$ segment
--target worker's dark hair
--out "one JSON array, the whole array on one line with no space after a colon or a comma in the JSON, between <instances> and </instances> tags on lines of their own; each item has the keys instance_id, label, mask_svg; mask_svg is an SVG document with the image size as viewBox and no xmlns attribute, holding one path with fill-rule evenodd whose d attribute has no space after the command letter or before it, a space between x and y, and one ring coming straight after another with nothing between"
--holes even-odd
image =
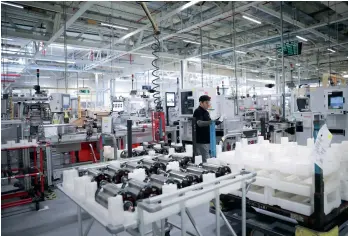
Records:
<instances>
[{"instance_id":1,"label":"worker's dark hair","mask_svg":"<svg viewBox=\"0 0 348 236\"><path fill-rule=\"evenodd\" d=\"M202 95L201 97L200 95L199 102L201 102L210 101L211 99L212 98L207 95Z\"/></svg>"}]
</instances>

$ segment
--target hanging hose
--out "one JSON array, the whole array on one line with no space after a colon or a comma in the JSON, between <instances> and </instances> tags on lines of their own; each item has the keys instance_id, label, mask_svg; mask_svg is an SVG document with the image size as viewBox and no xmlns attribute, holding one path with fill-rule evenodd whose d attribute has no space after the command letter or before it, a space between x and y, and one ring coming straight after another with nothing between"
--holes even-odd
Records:
<instances>
[{"instance_id":1,"label":"hanging hose","mask_svg":"<svg viewBox=\"0 0 348 236\"><path fill-rule=\"evenodd\" d=\"M153 54L155 58L152 62L152 66L154 67L152 74L154 78L151 83L155 86L151 89L151 92L153 92L154 102L156 106L156 110L158 111L160 111L162 110L161 103L160 93L157 89L159 88L159 84L156 81L160 79L160 78L157 73L159 69L158 64L158 60L159 58L157 54L160 50L160 42L158 39L158 35L154 35L155 41L156 42L151 45L152 50L153 50L152 54Z\"/></svg>"},{"instance_id":2,"label":"hanging hose","mask_svg":"<svg viewBox=\"0 0 348 236\"><path fill-rule=\"evenodd\" d=\"M152 84L155 86L150 90L149 91L150 93L154 93L153 96L155 100L154 101L156 107L156 111L162 111L160 92L156 90L159 88L159 84L155 82L161 78L156 74L159 70L158 61L159 57L157 53L160 52L160 42L158 38L160 33L160 31L157 25L153 19L150 12L147 7L145 3L146 2L139 2L148 18L153 27L154 31L154 35L155 41L151 46L151 47L153 51L152 53L155 58L152 62L152 66L155 68L152 73L153 77L155 77L156 78L152 80Z\"/></svg>"}]
</instances>

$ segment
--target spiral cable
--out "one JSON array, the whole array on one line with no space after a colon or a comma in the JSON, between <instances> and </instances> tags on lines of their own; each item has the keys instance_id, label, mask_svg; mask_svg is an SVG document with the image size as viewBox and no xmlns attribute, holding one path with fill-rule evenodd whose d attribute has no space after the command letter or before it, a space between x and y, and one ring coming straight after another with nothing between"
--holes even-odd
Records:
<instances>
[{"instance_id":1,"label":"spiral cable","mask_svg":"<svg viewBox=\"0 0 348 236\"><path fill-rule=\"evenodd\" d=\"M153 61L152 60L152 65L155 69L152 72L152 74L154 78L151 83L155 86L152 89L154 101L156 108L157 111L161 111L162 109L161 104L160 91L156 90L159 88L159 84L156 81L160 79L160 78L158 75L159 68L158 63L159 57L157 53L160 52L160 42L158 38L158 35L154 34L155 42L151 45L152 51L153 49L152 55L155 57Z\"/></svg>"}]
</instances>

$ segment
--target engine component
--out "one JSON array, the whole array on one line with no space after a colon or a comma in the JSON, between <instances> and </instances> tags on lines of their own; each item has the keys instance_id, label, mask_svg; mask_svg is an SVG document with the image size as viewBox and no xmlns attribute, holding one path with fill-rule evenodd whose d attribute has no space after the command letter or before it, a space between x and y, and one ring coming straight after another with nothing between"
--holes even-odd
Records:
<instances>
[{"instance_id":1,"label":"engine component","mask_svg":"<svg viewBox=\"0 0 348 236\"><path fill-rule=\"evenodd\" d=\"M128 151L127 150L123 150L120 154L120 158L128 158Z\"/></svg>"},{"instance_id":2,"label":"engine component","mask_svg":"<svg viewBox=\"0 0 348 236\"><path fill-rule=\"evenodd\" d=\"M185 156L177 154L173 154L168 157L171 158L176 161L178 161L180 166L184 168L189 164L187 163L191 163L193 162L192 157L188 156Z\"/></svg>"},{"instance_id":3,"label":"engine component","mask_svg":"<svg viewBox=\"0 0 348 236\"><path fill-rule=\"evenodd\" d=\"M103 173L103 172L96 169L88 169L87 172L88 175L91 176L92 176L92 181L93 181L97 182L97 186L100 187L101 183L104 182L111 182L111 179L109 175Z\"/></svg>"},{"instance_id":4,"label":"engine component","mask_svg":"<svg viewBox=\"0 0 348 236\"><path fill-rule=\"evenodd\" d=\"M125 169L129 171L130 172L131 172L135 169L144 169L147 176L148 175L149 175L148 169L144 166L143 165L136 162L128 162L124 164L123 169Z\"/></svg>"},{"instance_id":5,"label":"engine component","mask_svg":"<svg viewBox=\"0 0 348 236\"><path fill-rule=\"evenodd\" d=\"M160 174L162 169L163 172L164 171L166 170L166 165L164 163L155 161L151 159L142 159L140 162L145 168L149 174Z\"/></svg>"},{"instance_id":6,"label":"engine component","mask_svg":"<svg viewBox=\"0 0 348 236\"><path fill-rule=\"evenodd\" d=\"M185 152L185 149L183 145L182 144L178 145L180 144L172 144L172 149L173 147L176 153L181 153Z\"/></svg>"},{"instance_id":7,"label":"engine component","mask_svg":"<svg viewBox=\"0 0 348 236\"><path fill-rule=\"evenodd\" d=\"M187 166L185 170L189 173L190 173L197 176L199 178L200 182L203 182L203 174L214 173L215 173L215 172L211 170L207 170L202 168L191 166Z\"/></svg>"},{"instance_id":8,"label":"engine component","mask_svg":"<svg viewBox=\"0 0 348 236\"><path fill-rule=\"evenodd\" d=\"M162 163L166 165L170 162L174 161L176 161L171 158L169 158L165 156L159 156L155 158L155 160Z\"/></svg>"},{"instance_id":9,"label":"engine component","mask_svg":"<svg viewBox=\"0 0 348 236\"><path fill-rule=\"evenodd\" d=\"M123 200L132 202L135 207L136 205L136 201L138 200L147 198L153 195L152 189L150 185L147 183L143 182L133 179L132 179L128 181L128 183L127 187L124 188L122 192Z\"/></svg>"},{"instance_id":10,"label":"engine component","mask_svg":"<svg viewBox=\"0 0 348 236\"><path fill-rule=\"evenodd\" d=\"M95 200L101 205L106 208L108 208L108 198L118 196L116 195L121 195L123 200L123 207L125 211L134 211L134 207L136 206L136 201L150 197L153 194L151 186L146 183L135 180L128 180L128 185L123 188L118 187L115 183L107 183L100 186L96 192L95 196Z\"/></svg>"},{"instance_id":11,"label":"engine component","mask_svg":"<svg viewBox=\"0 0 348 236\"><path fill-rule=\"evenodd\" d=\"M143 156L148 155L148 151L144 149L144 150L133 149L132 152L132 156Z\"/></svg>"},{"instance_id":12,"label":"engine component","mask_svg":"<svg viewBox=\"0 0 348 236\"><path fill-rule=\"evenodd\" d=\"M172 170L171 169L168 173L169 177L178 183L179 183L179 188L182 188L190 186L194 184L196 184L200 182L197 176L190 174L178 171Z\"/></svg>"},{"instance_id":13,"label":"engine component","mask_svg":"<svg viewBox=\"0 0 348 236\"><path fill-rule=\"evenodd\" d=\"M158 147L154 146L153 149L156 153L166 155L168 155L169 151L169 147L168 146Z\"/></svg>"},{"instance_id":14,"label":"engine component","mask_svg":"<svg viewBox=\"0 0 348 236\"><path fill-rule=\"evenodd\" d=\"M168 184L175 184L179 187L178 188L180 187L180 182L177 180L172 179L167 177L163 175L152 174L149 178L149 182L148 182L152 188L152 191L154 195L157 195L162 194L162 186Z\"/></svg>"},{"instance_id":15,"label":"engine component","mask_svg":"<svg viewBox=\"0 0 348 236\"><path fill-rule=\"evenodd\" d=\"M128 178L128 176L129 170L120 168L117 168L112 166L108 166L107 171L110 175L112 182L117 184L122 183L122 179L124 178Z\"/></svg>"},{"instance_id":16,"label":"engine component","mask_svg":"<svg viewBox=\"0 0 348 236\"><path fill-rule=\"evenodd\" d=\"M202 166L203 169L210 170L214 172L215 172L217 178L218 177L223 176L227 174L230 174L231 172L231 171L230 167L226 166L221 166L213 164L203 163Z\"/></svg>"}]
</instances>

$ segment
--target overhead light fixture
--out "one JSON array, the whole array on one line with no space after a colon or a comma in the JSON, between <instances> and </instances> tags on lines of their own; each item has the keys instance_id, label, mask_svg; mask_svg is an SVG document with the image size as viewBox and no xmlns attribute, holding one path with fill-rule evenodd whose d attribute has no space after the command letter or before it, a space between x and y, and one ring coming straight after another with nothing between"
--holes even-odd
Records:
<instances>
[{"instance_id":1,"label":"overhead light fixture","mask_svg":"<svg viewBox=\"0 0 348 236\"><path fill-rule=\"evenodd\" d=\"M343 75L343 78L348 78L348 75Z\"/></svg>"},{"instance_id":2,"label":"overhead light fixture","mask_svg":"<svg viewBox=\"0 0 348 236\"><path fill-rule=\"evenodd\" d=\"M55 60L42 58L39 58L35 60L47 61L52 62L65 63L65 60ZM67 61L68 64L74 64L77 62L71 61Z\"/></svg>"},{"instance_id":3,"label":"overhead light fixture","mask_svg":"<svg viewBox=\"0 0 348 236\"><path fill-rule=\"evenodd\" d=\"M244 15L242 16L243 18L258 24L261 24L261 22L250 17Z\"/></svg>"},{"instance_id":4,"label":"overhead light fixture","mask_svg":"<svg viewBox=\"0 0 348 236\"><path fill-rule=\"evenodd\" d=\"M182 6L182 10L183 10L199 2L198 0L193 0L195 1L190 1L190 2Z\"/></svg>"},{"instance_id":5,"label":"overhead light fixture","mask_svg":"<svg viewBox=\"0 0 348 236\"><path fill-rule=\"evenodd\" d=\"M236 50L235 51L235 52L243 54L245 54L247 53L242 51Z\"/></svg>"},{"instance_id":6,"label":"overhead light fixture","mask_svg":"<svg viewBox=\"0 0 348 236\"><path fill-rule=\"evenodd\" d=\"M85 78L84 78L80 78L77 80L83 80L81 81L90 80Z\"/></svg>"},{"instance_id":7,"label":"overhead light fixture","mask_svg":"<svg viewBox=\"0 0 348 236\"><path fill-rule=\"evenodd\" d=\"M126 30L129 30L129 28L116 25L105 23L101 23L102 26L105 26L115 28Z\"/></svg>"},{"instance_id":8,"label":"overhead light fixture","mask_svg":"<svg viewBox=\"0 0 348 236\"><path fill-rule=\"evenodd\" d=\"M141 56L142 58L146 58L155 59L157 57L147 56Z\"/></svg>"},{"instance_id":9,"label":"overhead light fixture","mask_svg":"<svg viewBox=\"0 0 348 236\"><path fill-rule=\"evenodd\" d=\"M297 38L304 41L308 41L308 40L300 36L296 36Z\"/></svg>"},{"instance_id":10,"label":"overhead light fixture","mask_svg":"<svg viewBox=\"0 0 348 236\"><path fill-rule=\"evenodd\" d=\"M13 41L12 40L14 39L8 38L1 38L1 40Z\"/></svg>"},{"instance_id":11,"label":"overhead light fixture","mask_svg":"<svg viewBox=\"0 0 348 236\"><path fill-rule=\"evenodd\" d=\"M189 59L188 60L188 61L195 62L201 62L201 59L199 58L191 58Z\"/></svg>"},{"instance_id":12,"label":"overhead light fixture","mask_svg":"<svg viewBox=\"0 0 348 236\"><path fill-rule=\"evenodd\" d=\"M271 57L267 57L268 59L276 61L274 60L278 60L276 59Z\"/></svg>"},{"instance_id":13,"label":"overhead light fixture","mask_svg":"<svg viewBox=\"0 0 348 236\"><path fill-rule=\"evenodd\" d=\"M327 50L332 52L335 53L336 51L330 48L327 49Z\"/></svg>"},{"instance_id":14,"label":"overhead light fixture","mask_svg":"<svg viewBox=\"0 0 348 236\"><path fill-rule=\"evenodd\" d=\"M296 63L296 66L300 66L300 63Z\"/></svg>"},{"instance_id":15,"label":"overhead light fixture","mask_svg":"<svg viewBox=\"0 0 348 236\"><path fill-rule=\"evenodd\" d=\"M0 3L6 5L19 8L23 9L24 7L20 5L15 4L7 2L2 2Z\"/></svg>"},{"instance_id":16,"label":"overhead light fixture","mask_svg":"<svg viewBox=\"0 0 348 236\"><path fill-rule=\"evenodd\" d=\"M188 40L183 40L183 42L192 43L192 44L196 44L200 45L200 43L198 42L196 42Z\"/></svg>"}]
</instances>

